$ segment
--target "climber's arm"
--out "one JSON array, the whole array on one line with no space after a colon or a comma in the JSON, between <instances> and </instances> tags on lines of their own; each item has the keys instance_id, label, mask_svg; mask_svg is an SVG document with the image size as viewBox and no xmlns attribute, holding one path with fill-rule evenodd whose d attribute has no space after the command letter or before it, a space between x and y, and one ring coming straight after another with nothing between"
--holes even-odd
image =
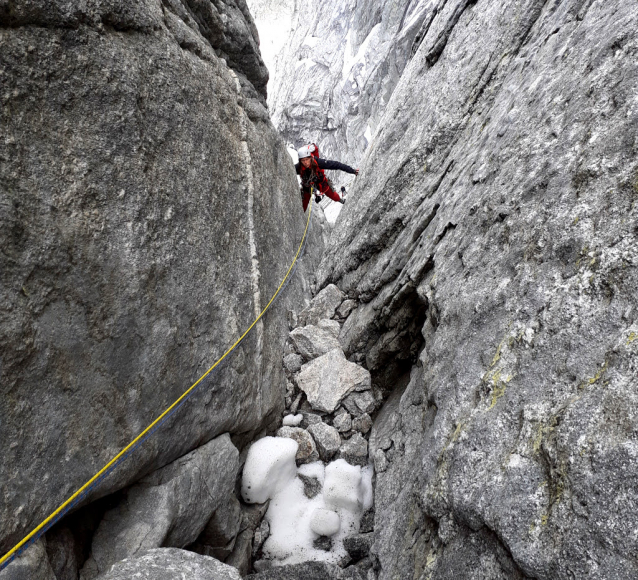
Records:
<instances>
[{"instance_id":1,"label":"climber's arm","mask_svg":"<svg viewBox=\"0 0 638 580\"><path fill-rule=\"evenodd\" d=\"M357 175L359 171L349 166L336 161L327 160L319 158L318 157L317 162L318 166L322 169L335 170L340 170L348 173Z\"/></svg>"}]
</instances>

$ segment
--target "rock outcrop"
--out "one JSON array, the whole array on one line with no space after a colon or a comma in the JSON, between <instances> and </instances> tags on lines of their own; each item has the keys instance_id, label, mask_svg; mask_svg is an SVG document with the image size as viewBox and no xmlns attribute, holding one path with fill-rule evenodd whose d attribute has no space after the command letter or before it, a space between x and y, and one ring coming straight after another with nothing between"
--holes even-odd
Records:
<instances>
[{"instance_id":1,"label":"rock outcrop","mask_svg":"<svg viewBox=\"0 0 638 580\"><path fill-rule=\"evenodd\" d=\"M373 426L369 447L377 468L373 553L378 578L468 578L611 579L638 576L633 516L638 506L636 450L638 351L638 171L636 131L638 121L637 6L619 0L429 1L429 13L364 160L356 186L337 223L318 276L319 287L332 283L361 303L346 322L339 338L350 360L363 360L388 399ZM385 3L375 3L368 11L376 15Z\"/></svg>"},{"instance_id":2,"label":"rock outcrop","mask_svg":"<svg viewBox=\"0 0 638 580\"><path fill-rule=\"evenodd\" d=\"M0 272L0 350L1 354L0 441L4 442L0 472L0 552L5 552L107 462L189 386L239 337L274 293L297 249L305 224L292 163L264 108L267 74L258 52L256 29L243 0L204 1L170 0L75 2L68 0L16 2L0 0ZM298 275L312 271L313 255L322 251L322 232L315 226L302 267L284 295L237 350L192 399L92 493L86 502L124 487L227 431L241 444L278 417L284 404L281 350L287 332L286 309L302 309L312 281Z\"/></svg>"},{"instance_id":3,"label":"rock outcrop","mask_svg":"<svg viewBox=\"0 0 638 580\"><path fill-rule=\"evenodd\" d=\"M311 142L320 144L322 155L356 165L372 141L391 96L412 53L414 42L424 26L430 23L439 10L438 3L430 0L367 1L355 0L311 0L296 3L291 15L291 2L284 0L248 0L262 37L274 26L284 33L290 28L292 32L290 39L283 47L274 41L267 44L270 50L278 50L276 57L269 57L270 78L268 104L275 124L287 141L296 145Z\"/></svg>"},{"instance_id":4,"label":"rock outcrop","mask_svg":"<svg viewBox=\"0 0 638 580\"><path fill-rule=\"evenodd\" d=\"M173 548L152 549L137 558L129 558L113 566L107 573L100 576L98 580L128 580L132 578L139 580L175 580L183 578L188 578L194 580L240 580L241 576L237 570L212 558Z\"/></svg>"}]
</instances>

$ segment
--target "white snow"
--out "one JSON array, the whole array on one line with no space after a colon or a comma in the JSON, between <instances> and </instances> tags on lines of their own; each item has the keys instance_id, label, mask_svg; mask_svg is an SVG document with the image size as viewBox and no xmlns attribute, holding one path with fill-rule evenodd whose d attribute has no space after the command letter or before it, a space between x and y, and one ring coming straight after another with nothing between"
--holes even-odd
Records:
<instances>
[{"instance_id":1,"label":"white snow","mask_svg":"<svg viewBox=\"0 0 638 580\"><path fill-rule=\"evenodd\" d=\"M326 505L332 508L342 508L355 513L361 510L363 505L363 490L361 484L361 468L357 466L353 466L349 464L343 459L339 459L326 466L326 473L323 494Z\"/></svg>"},{"instance_id":2,"label":"white snow","mask_svg":"<svg viewBox=\"0 0 638 580\"><path fill-rule=\"evenodd\" d=\"M284 417L282 422L283 426L290 426L295 427L299 426L303 419L303 415L299 414L295 415L289 414Z\"/></svg>"},{"instance_id":3,"label":"white snow","mask_svg":"<svg viewBox=\"0 0 638 580\"><path fill-rule=\"evenodd\" d=\"M340 519L339 514L334 511L321 508L317 508L312 513L310 521L310 526L311 530L320 536L332 536L339 532L340 528Z\"/></svg>"},{"instance_id":4,"label":"white snow","mask_svg":"<svg viewBox=\"0 0 638 580\"><path fill-rule=\"evenodd\" d=\"M287 438L264 437L253 444L249 450L242 478L242 497L246 503L263 503L287 487L295 478L297 472L295 458L298 448L297 441Z\"/></svg>"}]
</instances>

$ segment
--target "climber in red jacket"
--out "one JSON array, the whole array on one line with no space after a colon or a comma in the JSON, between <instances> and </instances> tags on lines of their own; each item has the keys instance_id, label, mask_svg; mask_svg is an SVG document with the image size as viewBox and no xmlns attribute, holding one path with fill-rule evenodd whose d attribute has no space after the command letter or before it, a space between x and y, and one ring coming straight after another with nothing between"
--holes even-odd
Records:
<instances>
[{"instance_id":1,"label":"climber in red jacket","mask_svg":"<svg viewBox=\"0 0 638 580\"><path fill-rule=\"evenodd\" d=\"M336 161L332 161L319 158L319 151L316 145L312 144L300 148L297 152L299 156L299 162L295 167L297 173L301 178L301 189L303 208L305 213L311 197L311 189L314 184L315 189L324 194L334 201L344 204L345 200L336 193L331 182L326 176L324 172L325 169L334 170L340 170L351 174L358 175L359 170Z\"/></svg>"}]
</instances>

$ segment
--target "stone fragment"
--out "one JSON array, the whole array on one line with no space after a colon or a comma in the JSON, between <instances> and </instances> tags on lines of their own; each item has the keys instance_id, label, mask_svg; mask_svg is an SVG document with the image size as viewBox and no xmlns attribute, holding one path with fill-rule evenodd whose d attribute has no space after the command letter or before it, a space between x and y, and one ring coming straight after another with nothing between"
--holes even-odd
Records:
<instances>
[{"instance_id":1,"label":"stone fragment","mask_svg":"<svg viewBox=\"0 0 638 580\"><path fill-rule=\"evenodd\" d=\"M369 555L370 550L373 540L373 533L368 533L364 534L360 533L359 534L355 534L344 539L344 547L348 553L355 562L361 560Z\"/></svg>"},{"instance_id":2,"label":"stone fragment","mask_svg":"<svg viewBox=\"0 0 638 580\"><path fill-rule=\"evenodd\" d=\"M374 505L364 512L361 518L359 532L364 533L372 532L374 528L374 524L375 510Z\"/></svg>"},{"instance_id":3,"label":"stone fragment","mask_svg":"<svg viewBox=\"0 0 638 580\"><path fill-rule=\"evenodd\" d=\"M312 513L310 521L310 527L313 532L321 536L332 536L338 533L341 527L339 514L332 510L328 510L323 508L317 508Z\"/></svg>"},{"instance_id":4,"label":"stone fragment","mask_svg":"<svg viewBox=\"0 0 638 580\"><path fill-rule=\"evenodd\" d=\"M137 558L129 558L114 564L110 570L101 576L98 580L174 580L184 578L195 580L241 580L241 576L236 569L213 558L197 554L189 551L172 548L151 549Z\"/></svg>"},{"instance_id":5,"label":"stone fragment","mask_svg":"<svg viewBox=\"0 0 638 580\"><path fill-rule=\"evenodd\" d=\"M239 453L232 443L228 434L224 434L165 467L152 473L127 490L124 498L118 506L105 514L92 540L91 559L83 570L85 579L91 577L90 569L101 574L108 570L114 563L157 547L183 547L194 542L206 526L214 512L225 505L233 492L239 465Z\"/></svg>"},{"instance_id":6,"label":"stone fragment","mask_svg":"<svg viewBox=\"0 0 638 580\"><path fill-rule=\"evenodd\" d=\"M322 319L332 319L336 310L340 305L344 299L344 295L334 284L330 284L320 291L306 308L299 314L298 321L301 326L318 323Z\"/></svg>"},{"instance_id":7,"label":"stone fragment","mask_svg":"<svg viewBox=\"0 0 638 580\"><path fill-rule=\"evenodd\" d=\"M307 361L314 359L334 349L341 349L340 344L337 338L331 333L316 326L310 325L303 327L298 327L290 333L290 339L296 351Z\"/></svg>"},{"instance_id":8,"label":"stone fragment","mask_svg":"<svg viewBox=\"0 0 638 580\"><path fill-rule=\"evenodd\" d=\"M318 322L317 326L321 329L327 332L332 335L337 340L341 330L341 326L339 322L335 320L323 319Z\"/></svg>"},{"instance_id":9,"label":"stone fragment","mask_svg":"<svg viewBox=\"0 0 638 580\"><path fill-rule=\"evenodd\" d=\"M239 532L242 521L242 513L240 504L233 492L227 496L226 501L222 502L209 521L197 540L195 551L200 554L210 556L222 561L226 559L232 552L234 548L235 540Z\"/></svg>"},{"instance_id":10,"label":"stone fragment","mask_svg":"<svg viewBox=\"0 0 638 580\"><path fill-rule=\"evenodd\" d=\"M297 413L298 410L303 397L303 393L299 393L292 402L290 406L290 412L293 414Z\"/></svg>"},{"instance_id":11,"label":"stone fragment","mask_svg":"<svg viewBox=\"0 0 638 580\"><path fill-rule=\"evenodd\" d=\"M368 462L368 443L359 432L355 432L351 438L343 442L339 451L340 457L352 465L365 466Z\"/></svg>"},{"instance_id":12,"label":"stone fragment","mask_svg":"<svg viewBox=\"0 0 638 580\"><path fill-rule=\"evenodd\" d=\"M248 576L246 580L367 580L367 576L360 570L354 567L351 567L345 570L334 564L329 564L325 562L310 561L299 564L280 566L273 567Z\"/></svg>"},{"instance_id":13,"label":"stone fragment","mask_svg":"<svg viewBox=\"0 0 638 580\"><path fill-rule=\"evenodd\" d=\"M298 427L303 420L303 415L299 414L295 415L289 414L284 417L281 424L285 427Z\"/></svg>"},{"instance_id":14,"label":"stone fragment","mask_svg":"<svg viewBox=\"0 0 638 580\"><path fill-rule=\"evenodd\" d=\"M57 580L48 560L44 543L42 540L38 540L5 568L0 573L0 580Z\"/></svg>"},{"instance_id":15,"label":"stone fragment","mask_svg":"<svg viewBox=\"0 0 638 580\"><path fill-rule=\"evenodd\" d=\"M316 443L321 459L328 462L337 452L341 445L341 437L336 429L322 422L320 422L309 426L308 431L312 436Z\"/></svg>"},{"instance_id":16,"label":"stone fragment","mask_svg":"<svg viewBox=\"0 0 638 580\"><path fill-rule=\"evenodd\" d=\"M298 476L302 481L304 485L304 492L305 496L311 499L315 497L321 493L322 486L319 480L315 477L308 476L298 473Z\"/></svg>"},{"instance_id":17,"label":"stone fragment","mask_svg":"<svg viewBox=\"0 0 638 580\"><path fill-rule=\"evenodd\" d=\"M305 411L301 413L303 416L303 420L301 424L301 427L308 429L309 426L318 423L322 423L322 417L314 412Z\"/></svg>"},{"instance_id":18,"label":"stone fragment","mask_svg":"<svg viewBox=\"0 0 638 580\"><path fill-rule=\"evenodd\" d=\"M364 413L358 417L356 417L352 423L352 428L360 433L365 434L369 432L372 426L373 422L368 413Z\"/></svg>"},{"instance_id":19,"label":"stone fragment","mask_svg":"<svg viewBox=\"0 0 638 580\"><path fill-rule=\"evenodd\" d=\"M335 416L333 422L333 426L341 433L349 432L352 428L352 419L349 413L343 411Z\"/></svg>"},{"instance_id":20,"label":"stone fragment","mask_svg":"<svg viewBox=\"0 0 638 580\"><path fill-rule=\"evenodd\" d=\"M238 571L242 578L249 572L251 564L254 530L247 529L238 534L232 554L226 559L225 563L234 568Z\"/></svg>"},{"instance_id":21,"label":"stone fragment","mask_svg":"<svg viewBox=\"0 0 638 580\"><path fill-rule=\"evenodd\" d=\"M373 458L374 460L375 471L379 473L385 472L388 466L388 462L385 454L383 450L380 448L375 451Z\"/></svg>"},{"instance_id":22,"label":"stone fragment","mask_svg":"<svg viewBox=\"0 0 638 580\"><path fill-rule=\"evenodd\" d=\"M341 349L335 349L304 365L297 378L298 387L306 393L307 398L312 408L330 413L336 409L346 395L354 391L363 391L370 389L371 383L370 373L359 365L347 361ZM367 401L370 399L374 402L373 396L369 393L361 402L366 408L356 414L367 412L368 405ZM359 410L359 398L355 406Z\"/></svg>"},{"instance_id":23,"label":"stone fragment","mask_svg":"<svg viewBox=\"0 0 638 580\"><path fill-rule=\"evenodd\" d=\"M343 405L350 413L356 417L373 412L375 408L375 400L373 395L369 390L364 392L356 392L349 395L343 399Z\"/></svg>"},{"instance_id":24,"label":"stone fragment","mask_svg":"<svg viewBox=\"0 0 638 580\"><path fill-rule=\"evenodd\" d=\"M347 318L350 314L357 306L357 301L350 299L346 299L339 307L335 313L341 318Z\"/></svg>"},{"instance_id":25,"label":"stone fragment","mask_svg":"<svg viewBox=\"0 0 638 580\"><path fill-rule=\"evenodd\" d=\"M326 551L326 552L331 551L333 542L331 538L327 536L320 536L313 541L313 547L319 550Z\"/></svg>"},{"instance_id":26,"label":"stone fragment","mask_svg":"<svg viewBox=\"0 0 638 580\"><path fill-rule=\"evenodd\" d=\"M319 454L313 438L307 430L296 427L282 427L276 433L277 437L280 437L292 439L298 443L298 449L295 458L298 464L310 463L319 460Z\"/></svg>"},{"instance_id":27,"label":"stone fragment","mask_svg":"<svg viewBox=\"0 0 638 580\"><path fill-rule=\"evenodd\" d=\"M299 372L303 363L303 357L299 354L293 353L285 355L283 361L284 366L289 373L293 374Z\"/></svg>"},{"instance_id":28,"label":"stone fragment","mask_svg":"<svg viewBox=\"0 0 638 580\"><path fill-rule=\"evenodd\" d=\"M270 527L267 520L265 518L259 526L255 532L253 540L252 553L253 558L257 555L263 544L269 536L270 532Z\"/></svg>"}]
</instances>

